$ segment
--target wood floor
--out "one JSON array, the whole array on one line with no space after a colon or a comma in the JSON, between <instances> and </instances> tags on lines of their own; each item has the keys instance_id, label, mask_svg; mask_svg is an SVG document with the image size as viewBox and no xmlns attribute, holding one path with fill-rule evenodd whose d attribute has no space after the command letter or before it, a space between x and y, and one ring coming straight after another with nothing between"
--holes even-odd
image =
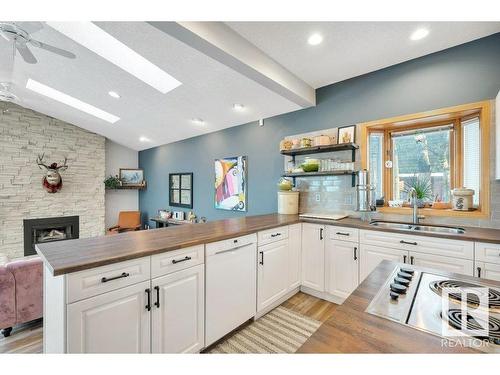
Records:
<instances>
[{"instance_id":1,"label":"wood floor","mask_svg":"<svg viewBox=\"0 0 500 375\"><path fill-rule=\"evenodd\" d=\"M42 320L37 320L14 328L10 337L5 338L0 334L0 353L42 353L43 343L42 345L43 335ZM337 305L300 292L282 304L282 306L316 320L323 322L327 320L333 313Z\"/></svg>"}]
</instances>

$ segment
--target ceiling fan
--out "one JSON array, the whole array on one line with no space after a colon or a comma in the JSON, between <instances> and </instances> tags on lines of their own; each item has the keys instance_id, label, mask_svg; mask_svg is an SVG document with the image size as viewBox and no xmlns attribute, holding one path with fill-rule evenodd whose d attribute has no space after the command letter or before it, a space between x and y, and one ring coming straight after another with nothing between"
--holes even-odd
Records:
<instances>
[{"instance_id":1,"label":"ceiling fan","mask_svg":"<svg viewBox=\"0 0 500 375\"><path fill-rule=\"evenodd\" d=\"M37 47L67 58L74 59L76 55L66 50L32 39L30 34L24 29L19 26L15 23L9 22L0 22L0 35L6 40L10 42L12 41L14 47L18 52L26 63L32 64L36 64L37 60L31 51L28 47L29 46Z\"/></svg>"}]
</instances>

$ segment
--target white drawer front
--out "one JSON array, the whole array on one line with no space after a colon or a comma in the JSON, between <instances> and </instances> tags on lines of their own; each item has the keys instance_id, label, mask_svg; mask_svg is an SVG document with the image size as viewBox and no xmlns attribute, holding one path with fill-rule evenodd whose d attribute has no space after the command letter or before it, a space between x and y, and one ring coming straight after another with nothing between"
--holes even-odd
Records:
<instances>
[{"instance_id":1,"label":"white drawer front","mask_svg":"<svg viewBox=\"0 0 500 375\"><path fill-rule=\"evenodd\" d=\"M245 236L237 237L221 241L206 244L205 247L206 252L206 256L214 255L217 252L228 250L247 245L253 243L257 243L257 238L256 234L251 234Z\"/></svg>"},{"instance_id":2,"label":"white drawer front","mask_svg":"<svg viewBox=\"0 0 500 375\"><path fill-rule=\"evenodd\" d=\"M500 244L486 243L476 242L475 245L476 260L481 261L495 263L500 264Z\"/></svg>"},{"instance_id":3,"label":"white drawer front","mask_svg":"<svg viewBox=\"0 0 500 375\"><path fill-rule=\"evenodd\" d=\"M356 228L345 227L335 226L327 226L328 238L333 239L354 242L359 242L359 230Z\"/></svg>"},{"instance_id":4,"label":"white drawer front","mask_svg":"<svg viewBox=\"0 0 500 375\"><path fill-rule=\"evenodd\" d=\"M280 227L258 232L258 245L260 246L269 243L282 240L288 238L288 226L283 226L285 227Z\"/></svg>"},{"instance_id":5,"label":"white drawer front","mask_svg":"<svg viewBox=\"0 0 500 375\"><path fill-rule=\"evenodd\" d=\"M474 276L489 280L500 281L500 265L498 264L489 263L485 262L475 262L475 274Z\"/></svg>"},{"instance_id":6,"label":"white drawer front","mask_svg":"<svg viewBox=\"0 0 500 375\"><path fill-rule=\"evenodd\" d=\"M172 272L188 268L200 264L204 264L204 245L195 246L154 255L151 258L151 272L152 278L168 274Z\"/></svg>"},{"instance_id":7,"label":"white drawer front","mask_svg":"<svg viewBox=\"0 0 500 375\"><path fill-rule=\"evenodd\" d=\"M445 256L432 255L428 254L410 252L410 263L417 266L430 268L435 269L439 271L447 271L470 276L474 276L473 261L471 260L457 258Z\"/></svg>"},{"instance_id":8,"label":"white drawer front","mask_svg":"<svg viewBox=\"0 0 500 375\"><path fill-rule=\"evenodd\" d=\"M67 301L70 303L137 283L150 279L150 256L117 263L78 272L67 275Z\"/></svg>"},{"instance_id":9,"label":"white drawer front","mask_svg":"<svg viewBox=\"0 0 500 375\"><path fill-rule=\"evenodd\" d=\"M372 245L406 250L424 253L473 260L474 256L474 243L469 241L465 241L432 237L426 236L411 235L367 230L360 230L360 243L368 244Z\"/></svg>"}]
</instances>

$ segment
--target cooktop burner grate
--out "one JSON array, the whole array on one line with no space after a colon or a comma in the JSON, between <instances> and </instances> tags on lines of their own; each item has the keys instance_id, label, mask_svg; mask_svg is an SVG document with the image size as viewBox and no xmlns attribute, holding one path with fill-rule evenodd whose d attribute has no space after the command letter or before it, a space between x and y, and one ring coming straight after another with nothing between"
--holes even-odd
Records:
<instances>
[{"instance_id":1,"label":"cooktop burner grate","mask_svg":"<svg viewBox=\"0 0 500 375\"><path fill-rule=\"evenodd\" d=\"M482 339L487 339L491 342L497 345L500 345L500 320L492 316L489 317L488 323L481 319L474 317L469 314L467 314L465 318L466 320L466 325L468 330L483 330L488 324L489 332L489 336L486 337L482 336L473 336ZM450 309L447 313L449 325L458 330L462 330L462 324L463 312L459 309Z\"/></svg>"},{"instance_id":2,"label":"cooktop burner grate","mask_svg":"<svg viewBox=\"0 0 500 375\"><path fill-rule=\"evenodd\" d=\"M443 280L439 281L434 281L430 283L430 289L439 295L442 295L443 288L458 288L462 289L475 288L484 288L483 286L465 282L454 280ZM491 309L500 309L500 291L492 288L488 288L488 307ZM474 291L474 293L467 293L467 303L475 306L479 305L479 298L476 293L479 291ZM462 294L458 293L450 293L449 296L457 301L462 301Z\"/></svg>"}]
</instances>

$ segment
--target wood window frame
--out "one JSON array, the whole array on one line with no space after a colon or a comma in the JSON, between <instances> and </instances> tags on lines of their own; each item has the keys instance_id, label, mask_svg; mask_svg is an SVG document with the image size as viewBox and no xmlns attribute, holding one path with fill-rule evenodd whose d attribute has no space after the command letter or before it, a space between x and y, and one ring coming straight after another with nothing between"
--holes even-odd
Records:
<instances>
[{"instance_id":1,"label":"wood window frame","mask_svg":"<svg viewBox=\"0 0 500 375\"><path fill-rule=\"evenodd\" d=\"M435 127L441 125L453 124L454 133L450 141L450 147L452 151L450 157L450 168L453 173L451 180L452 187L461 186L463 181L462 127L461 122L471 117L479 117L481 141L481 167L480 196L479 206L477 210L464 212L447 209L440 209L426 208L420 209L421 213L428 216L446 216L476 218L488 218L490 214L490 128L492 119L491 100L471 103L412 114L367 122L359 124L361 137L360 138L361 168L368 169L369 159L368 141L370 133L384 133L384 157L383 164L388 160L392 160L392 153L389 157L388 152L392 148L389 132L422 128ZM392 169L383 167L383 190L387 206L387 197L392 197L393 180ZM378 209L381 213L410 214L411 208L407 207L398 208L385 206Z\"/></svg>"}]
</instances>

